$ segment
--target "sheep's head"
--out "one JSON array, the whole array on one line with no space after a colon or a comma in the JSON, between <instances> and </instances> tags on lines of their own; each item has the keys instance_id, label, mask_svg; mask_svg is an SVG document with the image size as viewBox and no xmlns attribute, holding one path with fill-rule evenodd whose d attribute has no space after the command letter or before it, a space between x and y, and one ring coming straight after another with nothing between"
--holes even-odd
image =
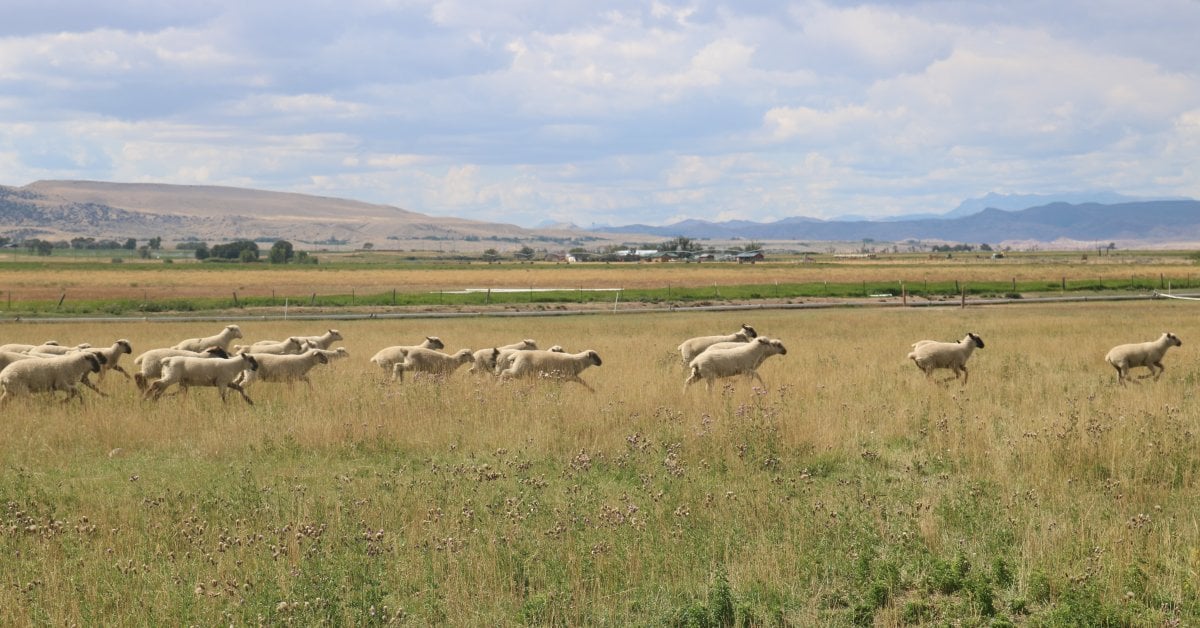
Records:
<instances>
[{"instance_id":1,"label":"sheep's head","mask_svg":"<svg viewBox=\"0 0 1200 628\"><path fill-rule=\"evenodd\" d=\"M968 332L967 336L974 343L977 348L984 348L984 343L980 336L972 332Z\"/></svg>"},{"instance_id":2,"label":"sheep's head","mask_svg":"<svg viewBox=\"0 0 1200 628\"><path fill-rule=\"evenodd\" d=\"M243 338L243 336L239 326L235 324L230 325L226 326L225 330L230 332L232 338Z\"/></svg>"},{"instance_id":3,"label":"sheep's head","mask_svg":"<svg viewBox=\"0 0 1200 628\"><path fill-rule=\"evenodd\" d=\"M337 329L329 329L328 332L330 336L331 340L343 340L343 337Z\"/></svg>"},{"instance_id":4,"label":"sheep's head","mask_svg":"<svg viewBox=\"0 0 1200 628\"><path fill-rule=\"evenodd\" d=\"M212 346L205 349L203 353L207 354L207 357L214 357L224 359L231 357L226 350L218 346Z\"/></svg>"},{"instance_id":5,"label":"sheep's head","mask_svg":"<svg viewBox=\"0 0 1200 628\"><path fill-rule=\"evenodd\" d=\"M460 362L469 362L473 363L475 360L475 358L472 350L464 348L455 353L453 357Z\"/></svg>"},{"instance_id":6,"label":"sheep's head","mask_svg":"<svg viewBox=\"0 0 1200 628\"><path fill-rule=\"evenodd\" d=\"M125 353L132 354L132 348L129 340L121 339L117 340L115 344L119 346L119 351Z\"/></svg>"},{"instance_id":7,"label":"sheep's head","mask_svg":"<svg viewBox=\"0 0 1200 628\"><path fill-rule=\"evenodd\" d=\"M531 350L536 350L538 347L536 343L533 339L522 339L521 343L524 349Z\"/></svg>"},{"instance_id":8,"label":"sheep's head","mask_svg":"<svg viewBox=\"0 0 1200 628\"><path fill-rule=\"evenodd\" d=\"M328 364L329 359L324 353L317 352L315 355L318 363L324 364Z\"/></svg>"},{"instance_id":9,"label":"sheep's head","mask_svg":"<svg viewBox=\"0 0 1200 628\"><path fill-rule=\"evenodd\" d=\"M590 362L596 366L601 366L602 362L600 357L596 351L592 350L587 350L587 357Z\"/></svg>"},{"instance_id":10,"label":"sheep's head","mask_svg":"<svg viewBox=\"0 0 1200 628\"><path fill-rule=\"evenodd\" d=\"M751 326L747 324L742 324L741 329L742 331L747 337L752 339L757 337L757 333L755 329Z\"/></svg>"},{"instance_id":11,"label":"sheep's head","mask_svg":"<svg viewBox=\"0 0 1200 628\"><path fill-rule=\"evenodd\" d=\"M781 355L786 355L787 351L781 341L759 336L755 341L763 348L770 352L777 353Z\"/></svg>"},{"instance_id":12,"label":"sheep's head","mask_svg":"<svg viewBox=\"0 0 1200 628\"><path fill-rule=\"evenodd\" d=\"M298 350L304 348L306 344L303 340L298 337L289 337L285 342L285 344Z\"/></svg>"},{"instance_id":13,"label":"sheep's head","mask_svg":"<svg viewBox=\"0 0 1200 628\"><path fill-rule=\"evenodd\" d=\"M1181 346L1182 344L1181 340L1174 334L1170 332L1164 332L1164 336L1168 339L1171 345L1176 346Z\"/></svg>"},{"instance_id":14,"label":"sheep's head","mask_svg":"<svg viewBox=\"0 0 1200 628\"><path fill-rule=\"evenodd\" d=\"M89 370L94 373L99 372L102 366L106 361L102 355L94 354L88 353L90 354L85 354L85 358L89 363Z\"/></svg>"},{"instance_id":15,"label":"sheep's head","mask_svg":"<svg viewBox=\"0 0 1200 628\"><path fill-rule=\"evenodd\" d=\"M259 368L259 363L253 356L248 353L239 353L245 364L245 368L252 371L257 371Z\"/></svg>"},{"instance_id":16,"label":"sheep's head","mask_svg":"<svg viewBox=\"0 0 1200 628\"><path fill-rule=\"evenodd\" d=\"M427 348L436 349L443 349L445 345L444 344L439 337L433 336L427 336L425 344L426 344Z\"/></svg>"}]
</instances>

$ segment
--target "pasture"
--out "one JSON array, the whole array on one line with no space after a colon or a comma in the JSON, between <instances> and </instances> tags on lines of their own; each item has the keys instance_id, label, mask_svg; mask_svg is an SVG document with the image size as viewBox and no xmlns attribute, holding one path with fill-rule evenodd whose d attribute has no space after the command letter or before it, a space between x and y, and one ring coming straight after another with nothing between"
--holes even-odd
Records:
<instances>
[{"instance_id":1,"label":"pasture","mask_svg":"<svg viewBox=\"0 0 1200 628\"><path fill-rule=\"evenodd\" d=\"M1155 302L922 309L669 313L528 318L240 322L247 341L340 329L352 357L313 370L314 390L260 382L248 388L254 407L202 388L154 403L139 400L133 385L114 372L99 386L110 395L67 406L40 396L5 405L0 445L0 624L260 624L645 625L1192 624L1200 622L1200 456L1196 455L1200 326L1196 302ZM382 346L416 343L429 333L444 339L448 353L534 338L542 345L597 350L605 364L582 372L596 394L577 385L471 377L465 367L446 379L414 377L393 384L367 359ZM760 367L766 390L736 378L708 395L701 385L682 391L685 372L673 348L689 336L732 332L744 321L789 348ZM0 323L0 338L13 341L107 344L128 337L135 353L218 331L222 323L130 322L116 323ZM904 356L918 339L958 340L969 329L987 341L971 358L969 385L930 383ZM1103 355L1114 344L1154 339L1168 329L1184 341L1166 355L1163 379L1119 389Z\"/></svg>"}]
</instances>

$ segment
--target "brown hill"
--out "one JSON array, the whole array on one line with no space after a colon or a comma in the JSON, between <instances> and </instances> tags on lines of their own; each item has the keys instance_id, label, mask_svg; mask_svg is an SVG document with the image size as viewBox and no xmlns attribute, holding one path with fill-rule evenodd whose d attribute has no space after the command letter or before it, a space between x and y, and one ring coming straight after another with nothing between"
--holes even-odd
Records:
<instances>
[{"instance_id":1,"label":"brown hill","mask_svg":"<svg viewBox=\"0 0 1200 628\"><path fill-rule=\"evenodd\" d=\"M409 248L416 242L455 240L458 248L487 248L497 241L562 243L593 242L613 237L565 229L531 230L508 224L429 216L395 207L328 197L227 187L73 181L40 181L21 187L0 186L0 233L18 239L31 237L54 238L80 236L117 239L161 237L169 241L195 238L207 241L266 238L281 238L303 243L345 242L356 245L368 243L384 248ZM463 242L480 241L478 247L462 246Z\"/></svg>"}]
</instances>

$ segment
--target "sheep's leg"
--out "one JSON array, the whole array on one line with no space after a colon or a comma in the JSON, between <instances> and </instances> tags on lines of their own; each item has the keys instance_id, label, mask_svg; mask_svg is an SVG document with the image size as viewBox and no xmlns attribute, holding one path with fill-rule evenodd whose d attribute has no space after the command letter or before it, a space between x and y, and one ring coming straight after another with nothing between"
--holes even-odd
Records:
<instances>
[{"instance_id":1,"label":"sheep's leg","mask_svg":"<svg viewBox=\"0 0 1200 628\"><path fill-rule=\"evenodd\" d=\"M962 373L963 377L962 385L966 385L969 378L969 373L967 368L964 364L959 367ZM957 380L957 373L956 378Z\"/></svg>"},{"instance_id":2,"label":"sheep's leg","mask_svg":"<svg viewBox=\"0 0 1200 628\"><path fill-rule=\"evenodd\" d=\"M91 382L89 376L85 372L81 378L80 382L97 393L98 395L103 396L107 396L106 393L102 392L96 385Z\"/></svg>"},{"instance_id":3,"label":"sheep's leg","mask_svg":"<svg viewBox=\"0 0 1200 628\"><path fill-rule=\"evenodd\" d=\"M1158 368L1158 372L1154 373L1154 369L1152 366L1150 370L1155 374L1154 375L1153 380L1157 382L1159 378L1165 370L1165 368L1161 362L1156 362L1152 365Z\"/></svg>"},{"instance_id":4,"label":"sheep's leg","mask_svg":"<svg viewBox=\"0 0 1200 628\"><path fill-rule=\"evenodd\" d=\"M566 381L573 381L578 383L583 386L592 393L597 392L589 384L576 375L571 377Z\"/></svg>"},{"instance_id":5,"label":"sheep's leg","mask_svg":"<svg viewBox=\"0 0 1200 628\"><path fill-rule=\"evenodd\" d=\"M765 389L767 387L764 381L761 377L756 371L753 370L746 373L747 380L752 379L756 380L761 387Z\"/></svg>"},{"instance_id":6,"label":"sheep's leg","mask_svg":"<svg viewBox=\"0 0 1200 628\"><path fill-rule=\"evenodd\" d=\"M693 368L684 383L684 391L686 391L690 385L700 380L700 376L699 369Z\"/></svg>"},{"instance_id":7,"label":"sheep's leg","mask_svg":"<svg viewBox=\"0 0 1200 628\"><path fill-rule=\"evenodd\" d=\"M254 405L253 401L249 398L242 386L232 383L228 385L228 387L239 392L239 393L246 403L252 406Z\"/></svg>"},{"instance_id":8,"label":"sheep's leg","mask_svg":"<svg viewBox=\"0 0 1200 628\"><path fill-rule=\"evenodd\" d=\"M110 368L113 370L119 372L123 375L128 379L132 379L132 376L124 369L120 365L115 365Z\"/></svg>"}]
</instances>

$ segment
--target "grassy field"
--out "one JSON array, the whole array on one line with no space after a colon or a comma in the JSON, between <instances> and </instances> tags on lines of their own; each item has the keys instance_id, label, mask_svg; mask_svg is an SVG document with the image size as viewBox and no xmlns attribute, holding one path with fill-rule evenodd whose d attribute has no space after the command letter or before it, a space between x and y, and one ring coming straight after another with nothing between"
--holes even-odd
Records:
<instances>
[{"instance_id":1,"label":"grassy field","mask_svg":"<svg viewBox=\"0 0 1200 628\"><path fill-rule=\"evenodd\" d=\"M759 264L705 263L486 264L434 260L412 261L391 254L334 254L318 265L218 264L132 260L117 264L78 258L39 258L16 254L0 255L0 310L7 316L86 315L131 315L240 309L256 315L266 308L277 314L284 306L321 308L426 306L470 308L486 305L533 308L558 304L614 302L668 304L720 303L728 301L839 298L865 298L874 294L900 294L902 289L917 298L939 298L961 294L985 296L1034 295L1108 291L1144 293L1158 289L1200 289L1200 270L1193 259L1181 253L1123 252L1119 255L1018 254L1002 260L966 254L955 257L899 255L870 260L786 257ZM465 289L493 290L493 294L456 294Z\"/></svg>"},{"instance_id":2,"label":"grassy field","mask_svg":"<svg viewBox=\"0 0 1200 628\"><path fill-rule=\"evenodd\" d=\"M210 388L151 404L118 374L100 385L110 396L64 407L44 397L14 401L2 410L6 424L0 440L0 624L187 624L718 625L1151 625L1200 623L1200 516L1197 435L1200 320L1192 302L944 309L846 310L600 315L530 319L505 318L337 322L352 357L314 372L315 391L261 383L250 388L252 408L235 397L223 406ZM582 375L598 392L550 382L497 382L459 372L448 378L387 383L367 358L382 346L414 343L427 333L443 337L450 352L525 339L600 352L605 364ZM734 379L710 395L700 385L686 391L674 347L687 336L734 331L742 321L785 343L790 352L762 365L767 390ZM130 339L136 352L217 331L219 324L130 322L116 324L0 323L4 341L108 344L118 336ZM970 385L929 383L905 357L911 343L922 338L956 340L971 329L988 343L972 357ZM1121 389L1102 357L1113 344L1153 339L1168 329L1185 341L1168 355L1162 380ZM324 331L318 322L242 322L248 340Z\"/></svg>"}]
</instances>

